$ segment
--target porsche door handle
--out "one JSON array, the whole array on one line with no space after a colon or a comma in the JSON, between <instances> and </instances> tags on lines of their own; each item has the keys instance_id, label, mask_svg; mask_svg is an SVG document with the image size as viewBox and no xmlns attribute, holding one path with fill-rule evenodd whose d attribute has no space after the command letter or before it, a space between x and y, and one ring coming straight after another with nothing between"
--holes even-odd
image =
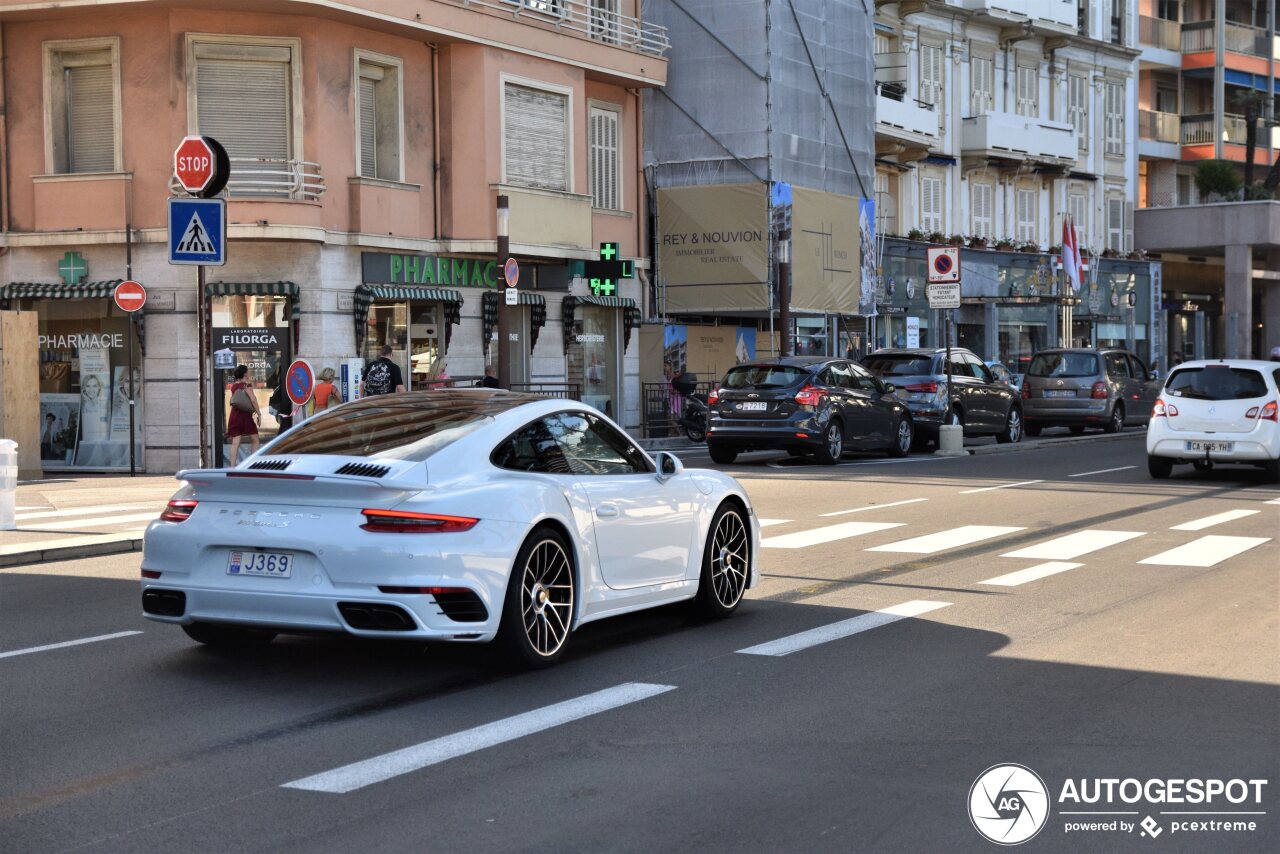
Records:
<instances>
[{"instance_id":1,"label":"porsche door handle","mask_svg":"<svg viewBox=\"0 0 1280 854\"><path fill-rule=\"evenodd\" d=\"M614 504L610 503L601 503L596 509L596 515L601 518L613 518L619 515L618 507Z\"/></svg>"}]
</instances>

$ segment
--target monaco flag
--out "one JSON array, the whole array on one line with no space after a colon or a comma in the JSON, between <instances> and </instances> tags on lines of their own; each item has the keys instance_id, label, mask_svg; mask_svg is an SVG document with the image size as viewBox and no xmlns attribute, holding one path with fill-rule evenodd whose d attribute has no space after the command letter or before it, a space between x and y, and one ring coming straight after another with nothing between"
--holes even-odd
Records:
<instances>
[{"instance_id":1,"label":"monaco flag","mask_svg":"<svg viewBox=\"0 0 1280 854\"><path fill-rule=\"evenodd\" d=\"M1063 266L1066 272L1068 281L1074 291L1080 291L1082 284L1082 261L1076 233L1071 217L1067 215L1064 219L1063 234Z\"/></svg>"}]
</instances>

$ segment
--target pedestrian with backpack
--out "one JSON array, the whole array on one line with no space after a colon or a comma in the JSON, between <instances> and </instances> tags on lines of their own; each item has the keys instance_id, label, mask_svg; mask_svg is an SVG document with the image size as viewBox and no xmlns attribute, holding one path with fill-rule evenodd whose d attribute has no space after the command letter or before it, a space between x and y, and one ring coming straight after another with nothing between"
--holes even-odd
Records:
<instances>
[{"instance_id":1,"label":"pedestrian with backpack","mask_svg":"<svg viewBox=\"0 0 1280 854\"><path fill-rule=\"evenodd\" d=\"M383 345L379 352L379 357L372 362L366 367L362 381L362 396L393 393L400 393L405 391L403 376L400 367L390 359L394 349L389 345Z\"/></svg>"}]
</instances>

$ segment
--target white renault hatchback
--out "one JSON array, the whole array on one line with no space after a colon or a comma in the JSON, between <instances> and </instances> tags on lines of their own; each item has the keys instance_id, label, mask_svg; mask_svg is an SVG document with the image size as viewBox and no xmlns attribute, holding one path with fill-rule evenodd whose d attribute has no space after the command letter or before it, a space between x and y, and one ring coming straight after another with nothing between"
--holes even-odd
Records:
<instances>
[{"instance_id":1,"label":"white renault hatchback","mask_svg":"<svg viewBox=\"0 0 1280 854\"><path fill-rule=\"evenodd\" d=\"M1169 477L1174 463L1190 463L1203 472L1217 464L1234 463L1263 466L1270 480L1280 482L1280 365L1273 362L1242 360L1215 360L1183 363L1171 372L1154 407L1147 434L1149 474L1157 478Z\"/></svg>"}]
</instances>

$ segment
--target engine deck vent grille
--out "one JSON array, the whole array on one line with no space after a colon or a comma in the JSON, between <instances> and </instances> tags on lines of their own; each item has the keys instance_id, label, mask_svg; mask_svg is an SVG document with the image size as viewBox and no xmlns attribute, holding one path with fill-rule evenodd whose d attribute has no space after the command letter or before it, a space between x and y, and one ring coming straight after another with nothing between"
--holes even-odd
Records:
<instances>
[{"instance_id":1,"label":"engine deck vent grille","mask_svg":"<svg viewBox=\"0 0 1280 854\"><path fill-rule=\"evenodd\" d=\"M384 465L365 463L348 463L339 468L335 473L339 475L361 476L365 477L380 478L389 473L391 467Z\"/></svg>"},{"instance_id":2,"label":"engine deck vent grille","mask_svg":"<svg viewBox=\"0 0 1280 854\"><path fill-rule=\"evenodd\" d=\"M291 459L266 459L252 463L248 468L252 470L271 471L282 471L290 467L295 462Z\"/></svg>"}]
</instances>

